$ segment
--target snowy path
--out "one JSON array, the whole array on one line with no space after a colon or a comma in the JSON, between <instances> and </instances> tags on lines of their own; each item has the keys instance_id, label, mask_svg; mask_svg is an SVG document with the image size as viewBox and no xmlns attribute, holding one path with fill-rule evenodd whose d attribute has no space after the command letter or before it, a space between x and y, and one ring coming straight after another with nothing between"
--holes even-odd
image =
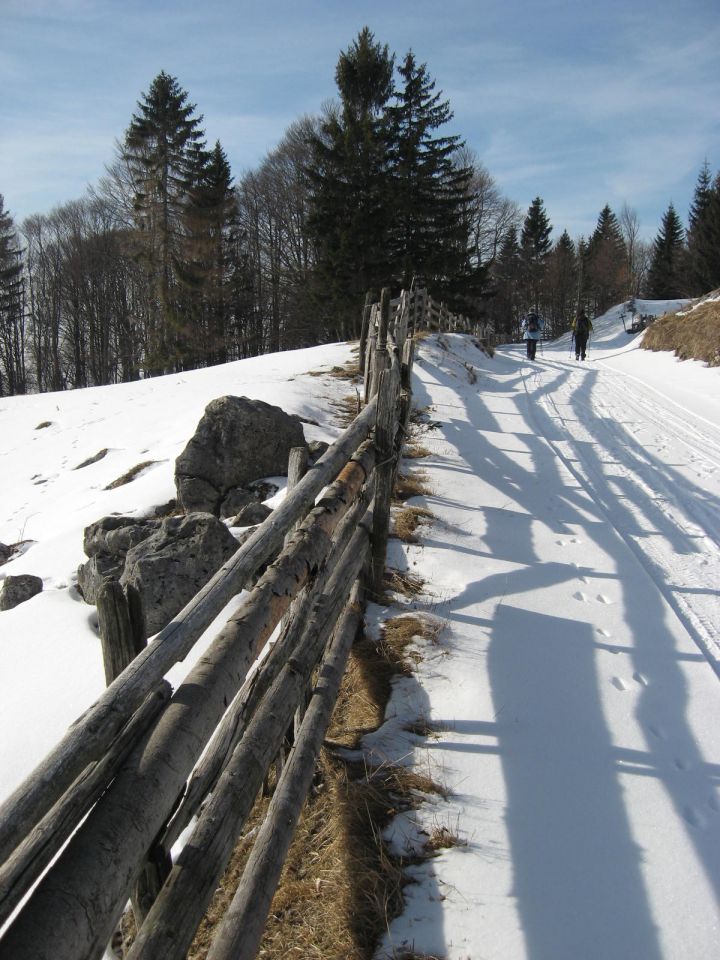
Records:
<instances>
[{"instance_id":1,"label":"snowy path","mask_svg":"<svg viewBox=\"0 0 720 960\"><path fill-rule=\"evenodd\" d=\"M454 960L673 960L715 957L720 934L720 682L706 653L718 661L720 558L720 430L604 361L578 366L558 347L530 366L519 348L508 348L489 362L465 338L447 337L448 352L426 341L416 368L416 404L428 406L438 428L422 439L432 455L421 463L432 491L424 501L437 517L418 547L397 548L392 562L407 563L426 580L428 594L418 605L447 620L439 646L423 647L417 678L399 682L386 726L368 744L381 756L415 765L449 787L450 801L435 801L395 823L393 839L409 849L441 825L464 842L413 868L418 883L407 888L408 909L392 926L385 945ZM436 731L424 740L402 729L421 715ZM463 362L478 368L478 383L470 385Z\"/></svg>"}]
</instances>

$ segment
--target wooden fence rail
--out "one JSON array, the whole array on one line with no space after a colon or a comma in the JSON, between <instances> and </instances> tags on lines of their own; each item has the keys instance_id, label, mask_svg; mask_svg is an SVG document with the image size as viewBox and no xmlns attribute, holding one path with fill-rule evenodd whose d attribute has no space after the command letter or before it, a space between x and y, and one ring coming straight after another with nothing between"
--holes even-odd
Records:
<instances>
[{"instance_id":1,"label":"wooden fence rail","mask_svg":"<svg viewBox=\"0 0 720 960\"><path fill-rule=\"evenodd\" d=\"M270 767L280 753L295 716L296 740L232 906L212 948L212 958L254 958L272 896L334 703L347 654L359 621L362 595L382 593L392 486L410 411L414 332L422 325L459 326L466 323L418 289L393 301L385 289L378 304L366 299L359 361L365 384L365 404L358 416L316 464L295 463L285 499L175 619L130 662L0 809L0 880L0 960L94 960L101 957L130 898L139 930L129 960L177 960L184 957ZM173 694L163 677L191 648L232 597L247 588L239 607ZM193 835L173 865L170 850L195 816ZM131 642L119 661L105 662L109 681L135 651ZM258 666L258 656L277 630L279 635Z\"/></svg>"}]
</instances>

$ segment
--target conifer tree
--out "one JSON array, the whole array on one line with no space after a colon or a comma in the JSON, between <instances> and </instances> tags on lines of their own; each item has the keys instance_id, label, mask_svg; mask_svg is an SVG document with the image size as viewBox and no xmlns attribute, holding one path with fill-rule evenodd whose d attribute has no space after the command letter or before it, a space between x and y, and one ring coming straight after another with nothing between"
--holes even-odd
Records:
<instances>
[{"instance_id":1,"label":"conifer tree","mask_svg":"<svg viewBox=\"0 0 720 960\"><path fill-rule=\"evenodd\" d=\"M543 200L538 196L532 202L527 212L523 225L520 240L520 252L523 270L525 301L524 309L541 310L542 285L548 256L551 249L551 237L552 227L544 207Z\"/></svg>"},{"instance_id":2,"label":"conifer tree","mask_svg":"<svg viewBox=\"0 0 720 960\"><path fill-rule=\"evenodd\" d=\"M322 125L320 135L312 138L313 161L308 171L312 190L312 205L308 226L316 248L320 295L339 316L338 335L353 333L359 311L358 304L370 288L389 282L388 228L389 224L388 153L388 135L385 108L392 94L394 60L387 47L375 41L373 34L366 26L347 50L341 53L336 70L336 82L340 98L340 110L329 114Z\"/></svg>"},{"instance_id":3,"label":"conifer tree","mask_svg":"<svg viewBox=\"0 0 720 960\"><path fill-rule=\"evenodd\" d=\"M522 262L517 230L512 224L505 233L501 243L498 256L491 270L495 288L489 311L494 323L496 331L503 339L512 339L518 335L522 308L521 288Z\"/></svg>"},{"instance_id":4,"label":"conifer tree","mask_svg":"<svg viewBox=\"0 0 720 960\"><path fill-rule=\"evenodd\" d=\"M551 250L547 263L545 293L548 328L547 333L552 338L558 336L569 328L576 306L578 274L578 258L575 246L566 229Z\"/></svg>"},{"instance_id":5,"label":"conifer tree","mask_svg":"<svg viewBox=\"0 0 720 960\"><path fill-rule=\"evenodd\" d=\"M143 95L125 135L123 154L130 176L139 257L144 264L152 293L148 322L147 362L153 372L182 367L187 334L182 309L181 275L187 260L188 215L192 191L200 180L207 157L203 145L202 117L195 116L195 105L188 102L188 95L174 78L163 71L153 81L147 94Z\"/></svg>"},{"instance_id":6,"label":"conifer tree","mask_svg":"<svg viewBox=\"0 0 720 960\"><path fill-rule=\"evenodd\" d=\"M607 203L600 213L596 227L588 242L585 259L584 280L584 294L591 303L591 309L596 313L602 313L611 305L624 299L629 292L630 281L627 271L627 251L618 219Z\"/></svg>"},{"instance_id":7,"label":"conifer tree","mask_svg":"<svg viewBox=\"0 0 720 960\"><path fill-rule=\"evenodd\" d=\"M411 50L398 68L402 83L396 95L396 102L388 108L392 177L393 221L391 229L391 251L397 278L404 288L409 286L414 275L418 275L439 294L451 289L464 270L468 244L468 221L464 215L472 173L469 167L457 163L458 151L462 144L459 136L439 133L453 117L449 104L435 89L435 81L430 78L425 64L418 64Z\"/></svg>"},{"instance_id":8,"label":"conifer tree","mask_svg":"<svg viewBox=\"0 0 720 960\"><path fill-rule=\"evenodd\" d=\"M647 293L650 298L663 300L682 297L684 293L685 263L684 230L672 203L669 206L663 217L660 229L654 242L651 263L648 278Z\"/></svg>"},{"instance_id":9,"label":"conifer tree","mask_svg":"<svg viewBox=\"0 0 720 960\"><path fill-rule=\"evenodd\" d=\"M25 312L22 251L14 221L10 214L4 207L4 198L0 193L0 396L24 393L26 389L25 348Z\"/></svg>"},{"instance_id":10,"label":"conifer tree","mask_svg":"<svg viewBox=\"0 0 720 960\"><path fill-rule=\"evenodd\" d=\"M235 276L238 233L238 204L229 162L218 140L202 166L200 178L191 194L187 217L192 258L183 274L188 288L187 298L196 326L195 348L197 363L210 364L226 362L228 358L227 339L234 307Z\"/></svg>"},{"instance_id":11,"label":"conifer tree","mask_svg":"<svg viewBox=\"0 0 720 960\"><path fill-rule=\"evenodd\" d=\"M720 286L720 173L713 182L707 160L699 175L689 213L689 227L687 236L689 276L689 293L700 295Z\"/></svg>"}]
</instances>

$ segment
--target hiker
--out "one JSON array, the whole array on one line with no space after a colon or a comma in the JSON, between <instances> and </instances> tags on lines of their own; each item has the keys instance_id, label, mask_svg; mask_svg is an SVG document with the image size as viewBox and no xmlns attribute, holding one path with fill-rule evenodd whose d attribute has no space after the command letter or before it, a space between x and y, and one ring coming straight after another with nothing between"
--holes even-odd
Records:
<instances>
[{"instance_id":1,"label":"hiker","mask_svg":"<svg viewBox=\"0 0 720 960\"><path fill-rule=\"evenodd\" d=\"M531 360L535 359L537 343L541 337L541 333L544 327L544 322L537 312L531 310L523 322L522 327L523 336L526 342L527 348L527 357Z\"/></svg>"},{"instance_id":2,"label":"hiker","mask_svg":"<svg viewBox=\"0 0 720 960\"><path fill-rule=\"evenodd\" d=\"M584 308L581 307L572 324L573 336L572 336L575 346L575 360L586 360L586 350L588 341L593 328L592 323L585 313Z\"/></svg>"}]
</instances>

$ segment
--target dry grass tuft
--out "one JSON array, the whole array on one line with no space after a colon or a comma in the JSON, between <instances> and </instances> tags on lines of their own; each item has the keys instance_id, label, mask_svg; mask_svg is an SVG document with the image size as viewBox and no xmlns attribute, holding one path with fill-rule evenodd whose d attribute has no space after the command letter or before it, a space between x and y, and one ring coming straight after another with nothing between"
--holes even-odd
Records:
<instances>
[{"instance_id":1,"label":"dry grass tuft","mask_svg":"<svg viewBox=\"0 0 720 960\"><path fill-rule=\"evenodd\" d=\"M134 466L123 475L112 482L102 489L106 490L111 490L131 482L143 471L148 467L158 462L154 460L148 460L140 463Z\"/></svg>"},{"instance_id":2,"label":"dry grass tuft","mask_svg":"<svg viewBox=\"0 0 720 960\"><path fill-rule=\"evenodd\" d=\"M434 853L443 849L448 849L463 846L467 846L467 841L458 836L446 826L441 826L433 829L424 845L425 849L428 853Z\"/></svg>"},{"instance_id":3,"label":"dry grass tuft","mask_svg":"<svg viewBox=\"0 0 720 960\"><path fill-rule=\"evenodd\" d=\"M416 597L422 593L424 585L424 580L419 576L406 571L402 571L392 568L387 568L385 572L383 585L384 591L393 593L409 598Z\"/></svg>"},{"instance_id":4,"label":"dry grass tuft","mask_svg":"<svg viewBox=\"0 0 720 960\"><path fill-rule=\"evenodd\" d=\"M102 448L98 453L82 462L75 467L74 470L78 470L93 464L104 458L108 452L108 448Z\"/></svg>"},{"instance_id":5,"label":"dry grass tuft","mask_svg":"<svg viewBox=\"0 0 720 960\"><path fill-rule=\"evenodd\" d=\"M413 497L426 495L430 493L427 474L421 471L416 471L410 474L398 473L393 492L394 497L396 501L403 502Z\"/></svg>"},{"instance_id":6,"label":"dry grass tuft","mask_svg":"<svg viewBox=\"0 0 720 960\"><path fill-rule=\"evenodd\" d=\"M677 313L665 315L657 320L647 329L641 344L644 349L655 351L672 351L682 360L693 359L705 362L710 366L720 366L720 300L705 300L692 309L687 308Z\"/></svg>"},{"instance_id":7,"label":"dry grass tuft","mask_svg":"<svg viewBox=\"0 0 720 960\"><path fill-rule=\"evenodd\" d=\"M407 506L392 515L392 534L405 543L418 543L417 531L422 525L430 522L433 518L433 514L424 507Z\"/></svg>"},{"instance_id":8,"label":"dry grass tuft","mask_svg":"<svg viewBox=\"0 0 720 960\"><path fill-rule=\"evenodd\" d=\"M342 425L350 425L361 411L361 399L358 391L354 394L350 394L338 400L331 401L331 403L340 413L340 418Z\"/></svg>"},{"instance_id":9,"label":"dry grass tuft","mask_svg":"<svg viewBox=\"0 0 720 960\"><path fill-rule=\"evenodd\" d=\"M337 379L346 380L356 380L359 376L359 366L357 361L351 361L342 366L334 366L329 370L322 370L308 371L306 375L314 377L331 376Z\"/></svg>"},{"instance_id":10,"label":"dry grass tuft","mask_svg":"<svg viewBox=\"0 0 720 960\"><path fill-rule=\"evenodd\" d=\"M425 447L414 441L405 444L403 448L402 455L404 459L419 459L424 458L430 455L430 451Z\"/></svg>"}]
</instances>

